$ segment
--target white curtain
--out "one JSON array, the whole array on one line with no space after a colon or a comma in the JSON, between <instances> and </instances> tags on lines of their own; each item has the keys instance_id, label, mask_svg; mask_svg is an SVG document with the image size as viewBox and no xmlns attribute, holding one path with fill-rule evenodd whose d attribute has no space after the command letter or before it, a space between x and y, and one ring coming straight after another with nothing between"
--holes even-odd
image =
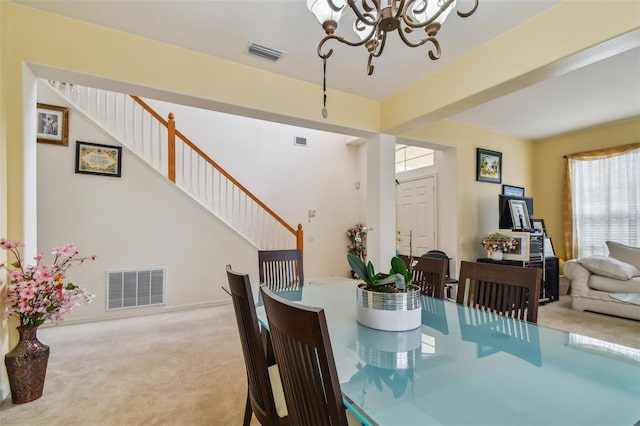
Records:
<instances>
[{"instance_id":1,"label":"white curtain","mask_svg":"<svg viewBox=\"0 0 640 426\"><path fill-rule=\"evenodd\" d=\"M604 158L590 159L570 159L571 189L573 225L573 245L578 248L578 256L582 257L595 254L608 255L605 242L609 240L632 246L640 246L640 148L625 153Z\"/></svg>"}]
</instances>

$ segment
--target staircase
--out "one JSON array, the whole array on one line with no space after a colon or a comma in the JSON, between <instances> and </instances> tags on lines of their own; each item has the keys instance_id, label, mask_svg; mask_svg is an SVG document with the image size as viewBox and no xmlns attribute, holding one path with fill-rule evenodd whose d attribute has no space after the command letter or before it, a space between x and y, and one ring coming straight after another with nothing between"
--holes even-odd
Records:
<instances>
[{"instance_id":1,"label":"staircase","mask_svg":"<svg viewBox=\"0 0 640 426\"><path fill-rule=\"evenodd\" d=\"M303 250L303 232L301 223L295 228L287 223L214 161L175 127L173 113L165 120L138 97L64 82L48 80L48 84L75 110L100 128L180 188L259 249L269 250L295 247Z\"/></svg>"}]
</instances>

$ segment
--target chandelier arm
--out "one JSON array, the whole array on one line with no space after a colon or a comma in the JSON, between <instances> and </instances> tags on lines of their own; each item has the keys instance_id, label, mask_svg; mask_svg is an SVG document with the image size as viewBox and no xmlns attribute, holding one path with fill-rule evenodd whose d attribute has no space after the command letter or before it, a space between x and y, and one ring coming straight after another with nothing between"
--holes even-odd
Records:
<instances>
[{"instance_id":1,"label":"chandelier arm","mask_svg":"<svg viewBox=\"0 0 640 426\"><path fill-rule=\"evenodd\" d=\"M457 11L458 16L465 18L471 16L477 9L479 5L479 0L475 0L474 5L474 7L468 12L463 12Z\"/></svg>"},{"instance_id":2,"label":"chandelier arm","mask_svg":"<svg viewBox=\"0 0 640 426\"><path fill-rule=\"evenodd\" d=\"M400 0L400 2L397 7L396 10L394 17L395 18L399 20L403 15L405 11L405 5L404 7L405 0ZM408 11L408 6L416 0L409 0L409 2L407 5L407 9ZM396 5L396 0L393 0L392 4Z\"/></svg>"},{"instance_id":3,"label":"chandelier arm","mask_svg":"<svg viewBox=\"0 0 640 426\"><path fill-rule=\"evenodd\" d=\"M416 23L406 12L402 17L404 22L408 27L415 28L420 28L425 27L437 20L440 15L449 7L454 0L445 0L442 5L436 13L429 19L423 23ZM477 7L478 0L474 0L476 1L476 7L470 12L469 16L474 12ZM412 3L416 0L412 0L407 6L407 9Z\"/></svg>"},{"instance_id":4,"label":"chandelier arm","mask_svg":"<svg viewBox=\"0 0 640 426\"><path fill-rule=\"evenodd\" d=\"M367 68L367 73L368 75L372 75L374 71L374 66L372 65L373 53L370 53L368 57Z\"/></svg>"},{"instance_id":5,"label":"chandelier arm","mask_svg":"<svg viewBox=\"0 0 640 426\"><path fill-rule=\"evenodd\" d=\"M347 4L360 21L364 22L368 26L376 26L380 19L381 15L380 5L379 0L370 0L375 6L376 13L377 19L371 20L366 17L367 13L363 14L358 8L356 4L355 0L347 0ZM367 11L367 7L365 4L366 0L362 0L363 8Z\"/></svg>"},{"instance_id":6,"label":"chandelier arm","mask_svg":"<svg viewBox=\"0 0 640 426\"><path fill-rule=\"evenodd\" d=\"M428 55L432 60L436 60L440 58L441 54L441 50L440 45L436 38L431 36L426 37L415 43L406 38L403 32L399 31L398 33L403 42L408 46L412 48L422 46L428 42L432 43L435 50L435 54L432 49L429 48Z\"/></svg>"},{"instance_id":7,"label":"chandelier arm","mask_svg":"<svg viewBox=\"0 0 640 426\"><path fill-rule=\"evenodd\" d=\"M363 45L370 40L373 34L373 30L369 36L359 42L354 42L347 40L342 36L336 35L334 34L326 35L320 42L317 49L318 55L322 58L328 58L333 53L333 49L331 49L325 54L321 53L323 47L326 42L332 39L334 39L344 44L355 47Z\"/></svg>"},{"instance_id":8,"label":"chandelier arm","mask_svg":"<svg viewBox=\"0 0 640 426\"><path fill-rule=\"evenodd\" d=\"M386 44L387 32L382 32L382 36L379 40L379 43L377 49L373 52L370 53L375 57L380 57L384 50Z\"/></svg>"}]
</instances>

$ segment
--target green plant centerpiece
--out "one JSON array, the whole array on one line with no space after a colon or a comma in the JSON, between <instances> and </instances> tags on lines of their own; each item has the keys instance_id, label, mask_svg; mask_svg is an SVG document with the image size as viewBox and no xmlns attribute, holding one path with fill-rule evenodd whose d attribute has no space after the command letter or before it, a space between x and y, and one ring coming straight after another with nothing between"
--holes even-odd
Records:
<instances>
[{"instance_id":1,"label":"green plant centerpiece","mask_svg":"<svg viewBox=\"0 0 640 426\"><path fill-rule=\"evenodd\" d=\"M412 273L408 269L403 260L398 257L393 257L391 261L391 268L389 273L375 272L372 262L370 261L365 265L364 261L358 256L348 253L348 261L352 269L357 275L366 285L366 290L379 292L396 293L405 290L406 284L410 284L412 277Z\"/></svg>"},{"instance_id":2,"label":"green plant centerpiece","mask_svg":"<svg viewBox=\"0 0 640 426\"><path fill-rule=\"evenodd\" d=\"M389 273L376 272L372 263L365 264L363 260L353 254L348 254L348 261L352 269L363 282L357 286L357 321L364 326L385 331L404 331L416 329L422 324L420 288L415 285L411 284L412 273L407 267L403 260L398 257L393 257L391 261L391 268Z\"/></svg>"}]
</instances>

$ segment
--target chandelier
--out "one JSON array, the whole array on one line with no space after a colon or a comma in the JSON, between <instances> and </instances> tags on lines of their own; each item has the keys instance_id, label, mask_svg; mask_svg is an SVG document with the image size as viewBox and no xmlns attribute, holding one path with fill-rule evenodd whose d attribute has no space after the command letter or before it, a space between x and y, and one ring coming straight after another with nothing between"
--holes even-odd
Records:
<instances>
[{"instance_id":1,"label":"chandelier","mask_svg":"<svg viewBox=\"0 0 640 426\"><path fill-rule=\"evenodd\" d=\"M326 60L333 54L333 49L323 51L324 45L330 40L334 40L350 46L360 46L364 45L369 53L367 68L368 75L372 75L374 68L372 61L383 53L388 33L398 30L399 38L409 47L417 47L430 43L432 48L428 50L429 59L438 60L441 54L440 44L436 38L437 33L446 18L456 5L456 0L361 0L359 7L356 0L307 0L307 7L316 17L321 24L326 34L319 43L317 51L324 64L324 72L326 77ZM355 14L353 30L357 39L353 41L348 40L343 36L335 34L339 21L349 9ZM467 12L456 11L458 15L463 18L471 16L477 9L479 0L474 0L473 8ZM323 89L325 93L323 115L326 119L326 80ZM413 33L424 28L424 34L417 38Z\"/></svg>"}]
</instances>

